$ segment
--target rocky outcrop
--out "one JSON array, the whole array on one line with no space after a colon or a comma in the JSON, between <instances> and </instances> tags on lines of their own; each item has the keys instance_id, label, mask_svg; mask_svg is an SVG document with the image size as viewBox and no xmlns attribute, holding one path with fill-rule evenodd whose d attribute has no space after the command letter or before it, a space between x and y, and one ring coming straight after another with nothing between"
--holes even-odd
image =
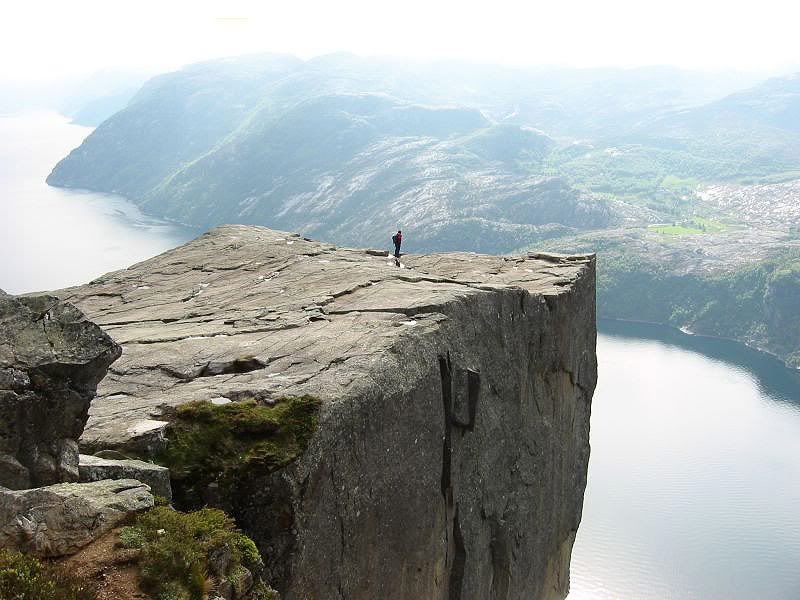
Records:
<instances>
[{"instance_id":1,"label":"rocky outcrop","mask_svg":"<svg viewBox=\"0 0 800 600\"><path fill-rule=\"evenodd\" d=\"M12 548L41 557L55 557L72 554L103 535L133 514L152 508L154 501L148 487L135 480L107 480L84 484L66 483L20 491L0 490L0 548Z\"/></svg>"},{"instance_id":2,"label":"rocky outcrop","mask_svg":"<svg viewBox=\"0 0 800 600\"><path fill-rule=\"evenodd\" d=\"M91 482L112 479L135 479L149 486L153 494L159 496L168 502L172 501L172 495L169 469L155 464L142 461L125 459L121 460L108 459L89 455L79 455L79 477L81 482Z\"/></svg>"},{"instance_id":3,"label":"rocky outcrop","mask_svg":"<svg viewBox=\"0 0 800 600\"><path fill-rule=\"evenodd\" d=\"M0 431L0 485L14 490L78 479L78 439L86 423L89 406L97 385L109 366L121 354L121 348L98 327L87 320L78 309L51 296L15 297L3 293L0 297Z\"/></svg>"},{"instance_id":4,"label":"rocky outcrop","mask_svg":"<svg viewBox=\"0 0 800 600\"><path fill-rule=\"evenodd\" d=\"M175 435L170 423L188 402L200 401L236 416L247 412L222 410L231 403L280 408L293 405L284 398L317 398L321 403L318 425L300 458L279 470L251 468L231 490L211 480L204 498L231 510L240 526L260 545L271 582L287 598L364 598L497 599L562 598L567 594L569 557L580 519L587 470L590 403L596 380L594 259L541 254L511 258L464 254L404 256L398 268L394 260L361 250L340 248L257 227L227 226L212 231L178 249L80 287L62 291L126 349L99 388L81 444L87 451L111 448L157 457ZM217 428L202 438L213 448ZM268 425L271 417L260 416L259 426ZM249 430L245 419L236 426Z\"/></svg>"}]
</instances>

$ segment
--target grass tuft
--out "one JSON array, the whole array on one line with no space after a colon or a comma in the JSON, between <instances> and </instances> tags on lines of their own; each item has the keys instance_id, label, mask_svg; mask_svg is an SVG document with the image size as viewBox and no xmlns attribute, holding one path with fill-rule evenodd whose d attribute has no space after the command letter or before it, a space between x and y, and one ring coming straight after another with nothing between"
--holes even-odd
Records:
<instances>
[{"instance_id":1,"label":"grass tuft","mask_svg":"<svg viewBox=\"0 0 800 600\"><path fill-rule=\"evenodd\" d=\"M153 596L160 599L184 598L191 599L206 597L215 580L226 577L244 568L257 572L263 567L260 556L253 541L239 531L230 517L220 510L207 508L193 512L181 513L166 507L157 507L138 517L135 525L120 530L120 541L125 547L137 548L141 551L139 562L141 587ZM229 558L221 565L225 573L214 573L216 567L209 562L212 553L225 555Z\"/></svg>"},{"instance_id":2,"label":"grass tuft","mask_svg":"<svg viewBox=\"0 0 800 600\"><path fill-rule=\"evenodd\" d=\"M16 551L4 549L0 551L0 598L4 599L29 600L93 600L95 596L94 591L84 582L76 579L63 572L60 568Z\"/></svg>"}]
</instances>

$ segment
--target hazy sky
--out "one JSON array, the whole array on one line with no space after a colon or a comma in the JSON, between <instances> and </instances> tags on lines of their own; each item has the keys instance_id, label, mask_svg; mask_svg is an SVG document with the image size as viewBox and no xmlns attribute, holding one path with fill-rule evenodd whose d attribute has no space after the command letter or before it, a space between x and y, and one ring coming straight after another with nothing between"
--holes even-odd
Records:
<instances>
[{"instance_id":1,"label":"hazy sky","mask_svg":"<svg viewBox=\"0 0 800 600\"><path fill-rule=\"evenodd\" d=\"M348 51L356 54L422 58L455 58L514 65L635 66L649 64L669 64L692 68L785 69L800 64L797 24L800 20L800 2L777 0L739 2L728 0L562 0L530 1L408 0L388 2L377 0L283 0L279 1L211 0L3 0L0 11L0 79L32 80L87 73L103 68L134 67L160 71L205 58L264 51L293 53L304 58L335 51Z\"/></svg>"}]
</instances>

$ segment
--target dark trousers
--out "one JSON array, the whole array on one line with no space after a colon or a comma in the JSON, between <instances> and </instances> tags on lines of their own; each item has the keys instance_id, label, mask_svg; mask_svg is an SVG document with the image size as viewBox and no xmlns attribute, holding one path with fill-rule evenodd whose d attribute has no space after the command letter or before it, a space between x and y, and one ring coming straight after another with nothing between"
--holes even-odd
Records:
<instances>
[{"instance_id":1,"label":"dark trousers","mask_svg":"<svg viewBox=\"0 0 800 600\"><path fill-rule=\"evenodd\" d=\"M399 258L400 256L400 244L395 244L395 251L394 256Z\"/></svg>"}]
</instances>

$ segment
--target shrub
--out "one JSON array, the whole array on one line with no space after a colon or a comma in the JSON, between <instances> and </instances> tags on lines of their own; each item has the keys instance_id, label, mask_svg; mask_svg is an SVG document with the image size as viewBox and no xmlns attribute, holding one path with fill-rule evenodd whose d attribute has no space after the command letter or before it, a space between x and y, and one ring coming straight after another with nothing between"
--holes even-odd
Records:
<instances>
[{"instance_id":1,"label":"shrub","mask_svg":"<svg viewBox=\"0 0 800 600\"><path fill-rule=\"evenodd\" d=\"M142 530L136 527L125 527L120 530L118 535L121 545L126 548L133 549L141 549L145 543L145 539Z\"/></svg>"},{"instance_id":2,"label":"shrub","mask_svg":"<svg viewBox=\"0 0 800 600\"><path fill-rule=\"evenodd\" d=\"M85 583L71 577L55 566L43 562L15 551L7 550L0 550L0 598L7 600L92 600L95 596L94 592Z\"/></svg>"},{"instance_id":3,"label":"shrub","mask_svg":"<svg viewBox=\"0 0 800 600\"><path fill-rule=\"evenodd\" d=\"M250 570L258 569L262 564L262 560L259 552L254 542L248 537L244 535L240 535L235 539L234 543L241 557L242 564Z\"/></svg>"},{"instance_id":4,"label":"shrub","mask_svg":"<svg viewBox=\"0 0 800 600\"><path fill-rule=\"evenodd\" d=\"M181 513L166 507L157 507L138 517L134 526L120 530L120 541L124 545L141 549L140 566L142 588L161 600L194 600L208 594L210 569L209 557L212 552L226 547L231 559L227 567L228 573L242 567L253 568L261 565L261 558L253 541L236 529L234 521L221 510L207 508L187 513Z\"/></svg>"}]
</instances>

